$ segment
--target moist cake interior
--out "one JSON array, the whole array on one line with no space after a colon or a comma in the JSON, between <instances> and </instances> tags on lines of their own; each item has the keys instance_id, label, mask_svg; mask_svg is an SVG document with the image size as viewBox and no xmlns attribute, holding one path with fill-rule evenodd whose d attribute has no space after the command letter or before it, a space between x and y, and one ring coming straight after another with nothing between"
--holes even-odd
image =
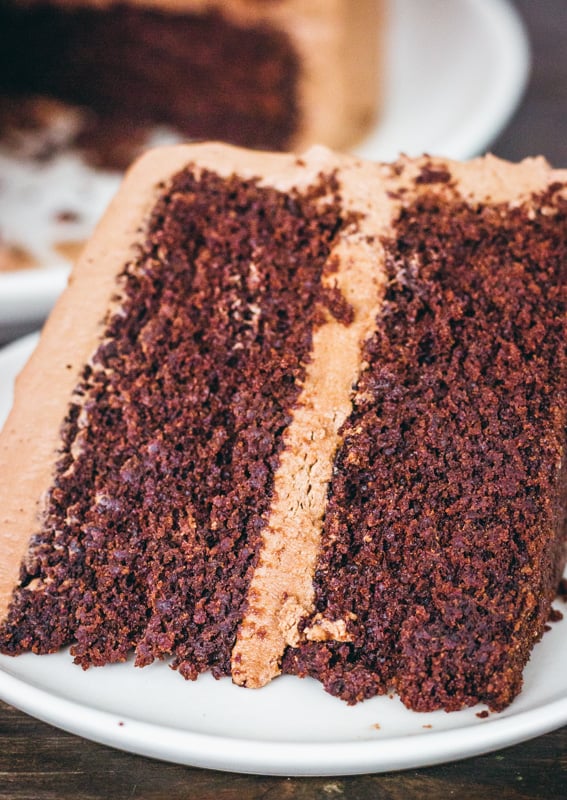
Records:
<instances>
[{"instance_id":1,"label":"moist cake interior","mask_svg":"<svg viewBox=\"0 0 567 800\"><path fill-rule=\"evenodd\" d=\"M558 214L534 218L528 209L492 205L472 207L457 197L448 205L437 197L424 195L401 212L386 250L388 285L379 327L364 349L368 366L357 386L352 414L341 431L344 441L337 453L316 577L316 611L329 619L348 619L349 643L309 644L287 654L287 670L321 676L328 690L352 703L395 685L405 704L416 709L457 709L483 696L492 708L503 708L519 690L521 671L533 642L548 618L548 599L558 584L565 546L566 469L557 475L565 443L565 290L567 275L567 202L555 198L556 186L537 200L543 208L556 208ZM423 174L424 181L450 181L449 173ZM547 575L543 585L529 586L534 574ZM564 533L555 540L549 533L556 529Z\"/></svg>"},{"instance_id":2,"label":"moist cake interior","mask_svg":"<svg viewBox=\"0 0 567 800\"><path fill-rule=\"evenodd\" d=\"M472 203L458 193L447 170L425 167L385 237L366 240L384 277L374 331L364 344L360 368L332 466L314 580L315 607L299 624L300 640L283 654L283 672L317 677L329 692L351 703L395 688L408 708L454 710L481 701L498 711L520 690L522 669L545 626L564 562L566 469L557 470L565 445L565 271L567 267L567 204L557 184L524 204ZM84 667L124 660L132 649L139 665L166 658L188 679L210 669L216 677L229 674L242 619L257 601L249 590L274 502L274 483L302 397L317 330L331 317L348 331L354 312L333 280L336 241L359 227L360 219L345 211L340 182L333 173L321 174L308 190L283 192L250 178L226 177L190 165L163 186L135 260L123 266L100 346L83 371L62 430L60 452L41 530L36 530L1 638L2 653L50 652L70 643L75 660Z\"/></svg>"}]
</instances>

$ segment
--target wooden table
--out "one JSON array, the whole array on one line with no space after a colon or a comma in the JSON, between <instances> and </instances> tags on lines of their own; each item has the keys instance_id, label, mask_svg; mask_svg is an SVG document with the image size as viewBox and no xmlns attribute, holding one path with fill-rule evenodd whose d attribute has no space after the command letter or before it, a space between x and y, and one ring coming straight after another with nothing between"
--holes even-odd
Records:
<instances>
[{"instance_id":1,"label":"wooden table","mask_svg":"<svg viewBox=\"0 0 567 800\"><path fill-rule=\"evenodd\" d=\"M537 798L556 800L567 798L567 727L501 752L441 766L403 772L342 778L275 778L248 776L193 769L146 759L98 745L58 731L0 702L0 800L100 800L148 800L184 798L234 800L340 800L409 800L427 798L526 800ZM513 120L491 149L497 155L516 160L526 155L542 153L556 166L567 167L567 0L516 0L531 33L534 59L532 78L524 102Z\"/></svg>"}]
</instances>

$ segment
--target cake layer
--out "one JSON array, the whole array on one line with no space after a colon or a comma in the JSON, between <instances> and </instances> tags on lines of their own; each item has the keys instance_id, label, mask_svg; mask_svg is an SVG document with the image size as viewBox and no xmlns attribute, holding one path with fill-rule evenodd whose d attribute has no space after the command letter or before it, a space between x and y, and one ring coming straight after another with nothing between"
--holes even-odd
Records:
<instances>
[{"instance_id":1,"label":"cake layer","mask_svg":"<svg viewBox=\"0 0 567 800\"><path fill-rule=\"evenodd\" d=\"M536 159L514 166L489 157L464 165L427 158L388 165L369 164L316 147L302 157L255 153L219 145L194 145L151 152L135 166L81 259L17 385L15 404L0 439L0 497L3 557L0 561L0 650L50 652L68 643L82 666L124 660L133 649L139 665L166 658L188 679L208 670L250 687L263 685L280 672L315 676L331 692L352 703L395 688L409 708L451 710L482 701L500 710L520 691L522 669L546 622L565 559L565 294L567 175Z\"/></svg>"},{"instance_id":2,"label":"cake layer","mask_svg":"<svg viewBox=\"0 0 567 800\"><path fill-rule=\"evenodd\" d=\"M567 206L564 183L553 185L523 204L466 202L450 185L451 173L436 170L423 174L414 199L403 206L384 245L389 284L378 330L364 348L367 366L358 383L353 412L340 431L344 441L337 453L315 579L315 615L303 623L307 639L321 639L321 621L344 621L344 643L307 643L287 657L290 671L317 675L331 692L353 703L393 685L409 708L454 710L481 700L494 709L504 708L520 690L522 669L536 640L542 635L564 562L566 477L564 462L566 410L565 291L567 272Z\"/></svg>"},{"instance_id":3,"label":"cake layer","mask_svg":"<svg viewBox=\"0 0 567 800\"><path fill-rule=\"evenodd\" d=\"M217 139L251 147L274 149L303 149L308 143L323 142L335 147L348 147L363 135L374 118L378 101L378 52L379 0L325 0L275 0L266 3L255 0L154 0L114 2L46 0L11 0L0 7L0 92L17 104L24 98L48 97L85 110L74 143L96 163L106 166L125 166L156 125L189 139ZM10 130L18 122L9 102L3 101L4 126Z\"/></svg>"}]
</instances>

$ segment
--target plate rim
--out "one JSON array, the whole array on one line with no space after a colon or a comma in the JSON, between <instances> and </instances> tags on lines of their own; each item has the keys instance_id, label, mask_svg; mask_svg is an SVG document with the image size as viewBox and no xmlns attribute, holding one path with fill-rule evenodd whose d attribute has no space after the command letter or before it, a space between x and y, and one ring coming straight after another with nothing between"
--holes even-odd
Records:
<instances>
[{"instance_id":1,"label":"plate rim","mask_svg":"<svg viewBox=\"0 0 567 800\"><path fill-rule=\"evenodd\" d=\"M488 92L483 95L483 111L475 116L472 122L468 117L461 127L439 139L435 145L427 148L429 154L457 160L467 160L480 154L491 144L509 121L516 110L526 90L532 64L530 38L521 15L510 0L458 0L461 6L470 8L483 23L483 29L493 43L492 47L498 50L500 57L500 69L491 82ZM354 154L362 153L364 157L371 158L370 147L376 147L380 132L380 123L371 134L353 150ZM420 0L403 0L404 3L416 4ZM437 0L437 2L454 2L454 0ZM376 144L370 145L375 139Z\"/></svg>"},{"instance_id":2,"label":"plate rim","mask_svg":"<svg viewBox=\"0 0 567 800\"><path fill-rule=\"evenodd\" d=\"M460 0L469 4L484 18L485 29L492 37L501 54L501 68L491 85L491 91L485 97L485 105L489 110L476 117L476 124L461 132L459 137L450 137L458 142L450 146L443 144L443 150L452 150L456 160L466 160L479 153L497 137L518 107L526 89L531 67L531 49L530 40L524 23L519 13L509 0Z\"/></svg>"},{"instance_id":3,"label":"plate rim","mask_svg":"<svg viewBox=\"0 0 567 800\"><path fill-rule=\"evenodd\" d=\"M562 727L567 721L567 696L539 706L503 717L492 715L477 725L458 729L430 730L397 736L356 741L310 742L270 741L249 737L231 737L179 729L159 723L151 723L125 715L94 708L67 698L55 696L50 692L8 672L2 665L3 656L0 662L0 694L3 700L38 719L80 737L130 753L188 766L247 774L282 776L334 776L379 773L431 766L481 755L531 739ZM412 752L408 759L408 747Z\"/></svg>"}]
</instances>

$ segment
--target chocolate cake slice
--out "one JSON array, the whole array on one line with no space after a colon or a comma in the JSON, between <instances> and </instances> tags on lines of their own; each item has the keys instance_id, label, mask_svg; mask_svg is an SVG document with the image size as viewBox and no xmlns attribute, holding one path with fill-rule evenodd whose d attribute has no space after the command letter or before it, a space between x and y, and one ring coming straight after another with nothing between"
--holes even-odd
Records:
<instances>
[{"instance_id":1,"label":"chocolate cake slice","mask_svg":"<svg viewBox=\"0 0 567 800\"><path fill-rule=\"evenodd\" d=\"M69 134L92 161L103 166L125 166L156 125L185 139L213 139L270 150L301 149L317 141L338 148L349 148L362 138L376 117L380 92L379 33L383 26L382 0L121 0L7 0L0 5L0 115L5 134L16 140L30 123L30 117L39 117L47 99L82 111ZM68 117L70 108L52 106L55 116Z\"/></svg>"},{"instance_id":2,"label":"chocolate cake slice","mask_svg":"<svg viewBox=\"0 0 567 800\"><path fill-rule=\"evenodd\" d=\"M205 144L153 150L134 166L78 264L17 384L14 407L0 437L0 651L49 653L67 645L82 667L124 661L132 651L139 667L164 658L189 679L207 670L248 687L261 687L281 672L312 676L349 704L395 688L409 708L454 710L480 701L499 711L520 691L523 667L545 626L565 561L565 272L567 261L567 173L551 170L542 158L511 165L490 157L463 165L427 157L379 166L315 147L300 158Z\"/></svg>"}]
</instances>

